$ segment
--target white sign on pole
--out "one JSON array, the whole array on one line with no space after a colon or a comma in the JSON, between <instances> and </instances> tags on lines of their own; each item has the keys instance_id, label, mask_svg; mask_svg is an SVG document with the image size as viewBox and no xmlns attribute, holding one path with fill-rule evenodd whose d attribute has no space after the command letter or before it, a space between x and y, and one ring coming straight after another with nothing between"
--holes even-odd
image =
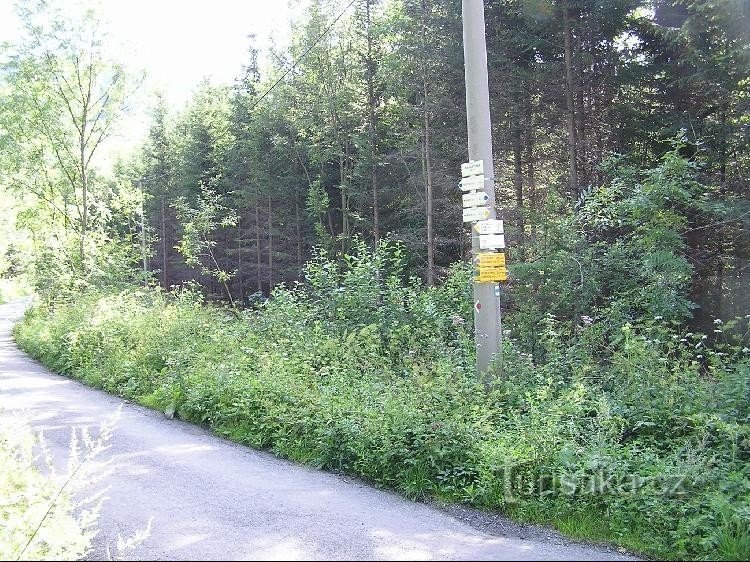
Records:
<instances>
[{"instance_id":1,"label":"white sign on pole","mask_svg":"<svg viewBox=\"0 0 750 562\"><path fill-rule=\"evenodd\" d=\"M483 220L489 216L490 212L488 208L484 207L472 207L463 209L463 222L473 222Z\"/></svg>"},{"instance_id":2,"label":"white sign on pole","mask_svg":"<svg viewBox=\"0 0 750 562\"><path fill-rule=\"evenodd\" d=\"M484 167L482 159L477 161L471 161L467 163L462 163L461 168L462 176L466 177L478 175L484 175Z\"/></svg>"},{"instance_id":3,"label":"white sign on pole","mask_svg":"<svg viewBox=\"0 0 750 562\"><path fill-rule=\"evenodd\" d=\"M473 177L464 178L458 186L464 191L475 190L483 190L485 185L485 178L482 176L471 176Z\"/></svg>"},{"instance_id":4,"label":"white sign on pole","mask_svg":"<svg viewBox=\"0 0 750 562\"><path fill-rule=\"evenodd\" d=\"M478 192L476 193L469 193L463 194L462 199L463 207L476 207L484 205L488 201L489 197L486 193L482 192Z\"/></svg>"},{"instance_id":5,"label":"white sign on pole","mask_svg":"<svg viewBox=\"0 0 750 562\"><path fill-rule=\"evenodd\" d=\"M504 234L504 226L502 220L484 220L474 225L474 230L481 235L486 234Z\"/></svg>"},{"instance_id":6,"label":"white sign on pole","mask_svg":"<svg viewBox=\"0 0 750 562\"><path fill-rule=\"evenodd\" d=\"M484 250L488 250L501 249L505 248L505 239L503 234L485 234L479 236L480 242L480 249Z\"/></svg>"}]
</instances>

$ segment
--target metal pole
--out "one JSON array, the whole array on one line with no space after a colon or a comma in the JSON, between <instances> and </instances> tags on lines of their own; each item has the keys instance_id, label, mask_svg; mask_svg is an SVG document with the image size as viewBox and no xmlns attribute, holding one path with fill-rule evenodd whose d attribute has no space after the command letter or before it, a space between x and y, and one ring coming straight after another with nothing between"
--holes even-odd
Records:
<instances>
[{"instance_id":1,"label":"metal pole","mask_svg":"<svg viewBox=\"0 0 750 562\"><path fill-rule=\"evenodd\" d=\"M462 0L464 50L469 160L480 160L484 162L485 181L484 192L488 195L487 205L490 211L489 219L496 219L494 186L495 182L491 131L484 10L483 0ZM483 376L493 359L502 351L502 335L499 285L495 283L474 283L473 285L474 305L475 339L477 359L477 373ZM479 236L472 227L472 254L474 258L480 253Z\"/></svg>"}]
</instances>

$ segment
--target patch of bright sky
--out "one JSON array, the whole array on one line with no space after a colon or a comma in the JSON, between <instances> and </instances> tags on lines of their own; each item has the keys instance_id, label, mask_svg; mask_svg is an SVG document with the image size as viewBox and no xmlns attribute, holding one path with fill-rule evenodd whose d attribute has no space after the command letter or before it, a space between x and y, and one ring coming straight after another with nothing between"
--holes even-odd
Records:
<instances>
[{"instance_id":1,"label":"patch of bright sky","mask_svg":"<svg viewBox=\"0 0 750 562\"><path fill-rule=\"evenodd\" d=\"M266 48L272 36L279 42L285 42L288 31L289 10L285 0L109 0L102 3L106 16L110 19L113 36L132 42L134 63L146 69L154 86L162 88L171 105L180 105L187 101L194 86L204 77L209 77L214 83L228 83L238 76L242 66L248 60L249 34L256 34L258 47Z\"/></svg>"},{"instance_id":2,"label":"patch of bright sky","mask_svg":"<svg viewBox=\"0 0 750 562\"><path fill-rule=\"evenodd\" d=\"M621 52L626 51L633 51L639 47L642 43L642 41L635 33L629 32L623 32L619 37L615 38L614 43L616 49ZM652 8L638 7L630 15L631 17L647 19L654 21L655 13ZM645 55L642 53L635 53L635 61L640 63L645 62Z\"/></svg>"},{"instance_id":3,"label":"patch of bright sky","mask_svg":"<svg viewBox=\"0 0 750 562\"><path fill-rule=\"evenodd\" d=\"M256 34L255 45L266 52L271 45L284 45L288 42L290 17L298 18L302 9L299 0L293 0L293 9L288 4L288 0L83 0L83 5L94 7L104 22L115 48L112 56L134 70L145 70L146 78L136 99L135 108L124 124L116 144L136 143L145 132L153 92L160 90L165 96L171 109L180 109L189 99L196 85L205 77L215 84L229 84L240 74L243 64L248 62L249 35ZM20 31L12 0L0 0L0 42L18 39ZM79 3L74 0L60 0L61 7Z\"/></svg>"}]
</instances>

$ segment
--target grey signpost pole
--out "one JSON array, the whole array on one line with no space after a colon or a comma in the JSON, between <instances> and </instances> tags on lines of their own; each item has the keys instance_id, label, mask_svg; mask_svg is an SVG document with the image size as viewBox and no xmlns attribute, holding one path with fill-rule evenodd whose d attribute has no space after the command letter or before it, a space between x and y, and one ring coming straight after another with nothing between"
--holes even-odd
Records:
<instances>
[{"instance_id":1,"label":"grey signpost pole","mask_svg":"<svg viewBox=\"0 0 750 562\"><path fill-rule=\"evenodd\" d=\"M462 6L468 136L469 159L475 161L483 161L485 182L484 190L488 197L486 204L489 208L489 219L496 219L494 183L495 178L494 174L489 97L484 11L483 0L462 0ZM473 283L475 332L475 339L477 355L477 373L484 375L493 358L501 352L502 338L500 299L500 292L498 283ZM478 233L472 227L472 256L477 257L480 249Z\"/></svg>"}]
</instances>

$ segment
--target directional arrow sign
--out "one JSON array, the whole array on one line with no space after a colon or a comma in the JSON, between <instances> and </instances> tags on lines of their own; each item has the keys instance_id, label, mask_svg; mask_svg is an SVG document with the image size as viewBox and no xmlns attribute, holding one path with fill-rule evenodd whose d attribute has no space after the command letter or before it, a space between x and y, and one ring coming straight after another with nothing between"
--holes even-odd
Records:
<instances>
[{"instance_id":1,"label":"directional arrow sign","mask_svg":"<svg viewBox=\"0 0 750 562\"><path fill-rule=\"evenodd\" d=\"M461 167L462 176L466 177L478 175L484 175L484 171L483 160L477 161L471 161L467 163L462 164Z\"/></svg>"},{"instance_id":2,"label":"directional arrow sign","mask_svg":"<svg viewBox=\"0 0 750 562\"><path fill-rule=\"evenodd\" d=\"M482 271L478 276L474 277L474 281L481 283L487 283L503 281L507 281L508 278L506 269L498 269L491 272Z\"/></svg>"},{"instance_id":3,"label":"directional arrow sign","mask_svg":"<svg viewBox=\"0 0 750 562\"><path fill-rule=\"evenodd\" d=\"M488 208L484 207L472 207L463 209L463 222L473 222L483 220L489 216L490 212Z\"/></svg>"},{"instance_id":4,"label":"directional arrow sign","mask_svg":"<svg viewBox=\"0 0 750 562\"><path fill-rule=\"evenodd\" d=\"M482 235L485 234L502 234L504 231L503 220L485 220L477 223L473 227L476 232Z\"/></svg>"},{"instance_id":5,"label":"directional arrow sign","mask_svg":"<svg viewBox=\"0 0 750 562\"><path fill-rule=\"evenodd\" d=\"M490 196L485 193L481 192L479 193L467 193L462 196L463 207L476 207L484 205L488 200Z\"/></svg>"},{"instance_id":6,"label":"directional arrow sign","mask_svg":"<svg viewBox=\"0 0 750 562\"><path fill-rule=\"evenodd\" d=\"M481 282L490 282L503 281L507 280L507 269L503 266L491 265L493 266L480 265L475 278L476 281Z\"/></svg>"},{"instance_id":7,"label":"directional arrow sign","mask_svg":"<svg viewBox=\"0 0 750 562\"><path fill-rule=\"evenodd\" d=\"M504 253L496 253L481 253L477 255L477 262L480 268L491 267L498 267L505 266L506 261Z\"/></svg>"},{"instance_id":8,"label":"directional arrow sign","mask_svg":"<svg viewBox=\"0 0 750 562\"><path fill-rule=\"evenodd\" d=\"M503 234L488 234L484 235L479 235L480 249L485 250L501 249L505 248L505 239Z\"/></svg>"},{"instance_id":9,"label":"directional arrow sign","mask_svg":"<svg viewBox=\"0 0 750 562\"><path fill-rule=\"evenodd\" d=\"M485 180L484 176L471 176L463 179L459 185L460 189L464 191L479 190L483 190L485 185Z\"/></svg>"},{"instance_id":10,"label":"directional arrow sign","mask_svg":"<svg viewBox=\"0 0 750 562\"><path fill-rule=\"evenodd\" d=\"M478 254L477 258L477 262L480 267L504 267L506 264L506 254L501 252L499 253L491 252L493 253L482 253Z\"/></svg>"},{"instance_id":11,"label":"directional arrow sign","mask_svg":"<svg viewBox=\"0 0 750 562\"><path fill-rule=\"evenodd\" d=\"M481 276L498 276L502 274L506 274L508 270L504 267L498 267L481 267L477 273Z\"/></svg>"}]
</instances>

